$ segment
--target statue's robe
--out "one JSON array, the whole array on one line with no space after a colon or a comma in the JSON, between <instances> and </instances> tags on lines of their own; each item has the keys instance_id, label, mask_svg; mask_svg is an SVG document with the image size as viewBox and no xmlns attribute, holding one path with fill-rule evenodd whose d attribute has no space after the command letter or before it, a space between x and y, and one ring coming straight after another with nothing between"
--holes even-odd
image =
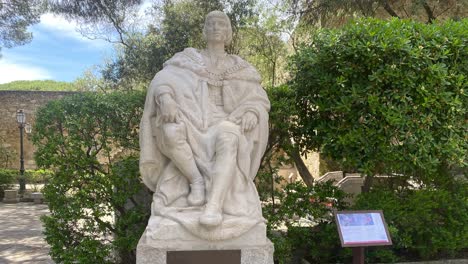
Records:
<instances>
[{"instance_id":1,"label":"statue's robe","mask_svg":"<svg viewBox=\"0 0 468 264\"><path fill-rule=\"evenodd\" d=\"M192 48L188 48L174 56L164 64L164 68L156 74L150 85L140 126L140 145L141 151L140 166L152 165L153 170L142 178L144 182L154 193L152 214L168 218L179 223L195 235L204 239L215 240L226 239L241 235L263 220L259 198L253 181L257 172L267 144L268 134L268 113L270 104L266 94L260 84L261 78L253 66L235 55L227 55L228 66L222 73L214 74L209 72L199 51ZM190 190L189 183L169 158L164 155L166 146L163 139L161 112L158 97L166 93L171 95L178 105L177 124L180 128L175 136L184 138L189 144L197 165L205 181L207 197L211 190L211 184L214 174L212 169L216 159L215 146L215 137L223 131L237 135L237 146L236 173L228 176L234 178L222 204L223 222L219 227L208 229L202 228L197 219L203 211L203 207L190 207L186 201ZM253 112L257 117L259 123L250 131L242 132L239 123L246 112ZM222 98L222 113L214 111L209 89L214 88L220 89Z\"/></svg>"}]
</instances>

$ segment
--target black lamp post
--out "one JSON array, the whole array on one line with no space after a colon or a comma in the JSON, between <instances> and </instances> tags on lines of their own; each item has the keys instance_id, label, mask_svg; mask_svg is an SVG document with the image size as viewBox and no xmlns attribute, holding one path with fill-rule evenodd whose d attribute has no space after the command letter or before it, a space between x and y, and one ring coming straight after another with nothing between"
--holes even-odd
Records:
<instances>
[{"instance_id":1,"label":"black lamp post","mask_svg":"<svg viewBox=\"0 0 468 264\"><path fill-rule=\"evenodd\" d=\"M20 193L24 193L26 186L24 174L25 168L24 170L24 165L23 144L23 131L25 127L26 121L26 117L24 112L22 109L18 110L16 116L20 133L20 176L19 181L20 189Z\"/></svg>"}]
</instances>

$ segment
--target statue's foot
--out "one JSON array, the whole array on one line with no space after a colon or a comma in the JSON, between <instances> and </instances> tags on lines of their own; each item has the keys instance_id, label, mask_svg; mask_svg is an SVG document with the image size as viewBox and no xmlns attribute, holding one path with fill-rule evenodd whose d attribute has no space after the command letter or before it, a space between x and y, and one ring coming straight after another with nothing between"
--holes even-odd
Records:
<instances>
[{"instance_id":1,"label":"statue's foot","mask_svg":"<svg viewBox=\"0 0 468 264\"><path fill-rule=\"evenodd\" d=\"M202 215L200 216L199 221L201 224L207 226L212 227L217 226L221 224L223 218L221 212L221 210L210 207L212 206L207 205L207 207Z\"/></svg>"},{"instance_id":2,"label":"statue's foot","mask_svg":"<svg viewBox=\"0 0 468 264\"><path fill-rule=\"evenodd\" d=\"M194 206L198 206L203 205L203 204L205 201L205 189L204 184L191 184L191 189L190 193L187 198L189 205Z\"/></svg>"}]
</instances>

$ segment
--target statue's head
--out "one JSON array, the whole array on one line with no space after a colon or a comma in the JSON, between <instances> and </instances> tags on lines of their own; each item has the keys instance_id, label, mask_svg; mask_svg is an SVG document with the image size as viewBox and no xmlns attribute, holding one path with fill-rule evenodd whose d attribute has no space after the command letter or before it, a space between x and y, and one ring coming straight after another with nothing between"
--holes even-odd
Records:
<instances>
[{"instance_id":1,"label":"statue's head","mask_svg":"<svg viewBox=\"0 0 468 264\"><path fill-rule=\"evenodd\" d=\"M228 17L224 12L218 11L211 11L206 17L204 26L203 31L203 36L207 42L214 41L223 41L226 46L230 44L232 40L232 29L230 21Z\"/></svg>"}]
</instances>

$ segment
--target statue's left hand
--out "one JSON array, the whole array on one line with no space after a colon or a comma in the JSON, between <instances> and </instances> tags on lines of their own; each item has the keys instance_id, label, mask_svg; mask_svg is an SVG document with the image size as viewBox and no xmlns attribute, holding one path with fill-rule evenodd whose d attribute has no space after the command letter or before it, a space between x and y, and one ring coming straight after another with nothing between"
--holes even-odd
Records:
<instances>
[{"instance_id":1,"label":"statue's left hand","mask_svg":"<svg viewBox=\"0 0 468 264\"><path fill-rule=\"evenodd\" d=\"M258 123L258 119L256 115L254 113L250 112L246 112L243 116L241 122L241 127L242 131L249 131L253 129L257 124Z\"/></svg>"}]
</instances>

